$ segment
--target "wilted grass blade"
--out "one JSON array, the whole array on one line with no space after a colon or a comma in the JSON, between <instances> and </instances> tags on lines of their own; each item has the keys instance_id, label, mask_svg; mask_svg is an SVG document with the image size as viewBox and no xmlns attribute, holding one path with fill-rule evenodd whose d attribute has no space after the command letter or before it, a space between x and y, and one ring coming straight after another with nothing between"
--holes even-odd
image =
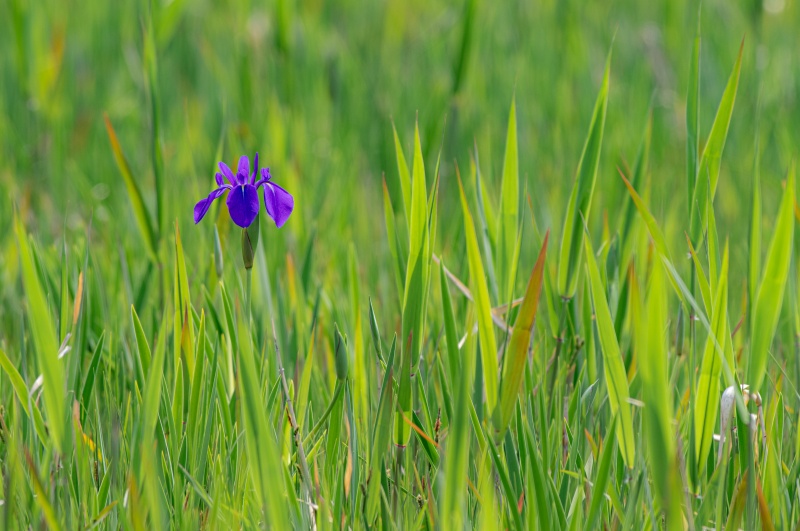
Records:
<instances>
[{"instance_id":1,"label":"wilted grass blade","mask_svg":"<svg viewBox=\"0 0 800 531\"><path fill-rule=\"evenodd\" d=\"M152 260L157 261L156 239L151 216L145 204L138 184L133 175L110 120L107 115L104 115L105 124L115 160L126 187L134 212L137 224L144 240L146 250Z\"/></svg>"},{"instance_id":2,"label":"wilted grass blade","mask_svg":"<svg viewBox=\"0 0 800 531\"><path fill-rule=\"evenodd\" d=\"M495 428L498 433L498 439L502 437L512 417L516 404L525 370L525 366L536 314L543 281L546 253L549 236L549 231L545 236L543 244L528 283L524 299L516 319L510 341L504 355L502 375L500 383L500 400L494 414Z\"/></svg>"}]
</instances>

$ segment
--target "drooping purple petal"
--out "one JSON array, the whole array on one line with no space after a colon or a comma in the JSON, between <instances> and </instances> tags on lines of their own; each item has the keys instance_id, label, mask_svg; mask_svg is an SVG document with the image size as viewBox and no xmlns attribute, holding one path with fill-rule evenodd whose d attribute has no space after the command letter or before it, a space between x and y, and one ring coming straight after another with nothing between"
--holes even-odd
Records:
<instances>
[{"instance_id":1,"label":"drooping purple petal","mask_svg":"<svg viewBox=\"0 0 800 531\"><path fill-rule=\"evenodd\" d=\"M257 187L257 188L266 183L270 181L271 181L272 177L270 172L270 168L262 168L261 171L261 179L259 179L255 186Z\"/></svg>"},{"instance_id":2,"label":"drooping purple petal","mask_svg":"<svg viewBox=\"0 0 800 531\"><path fill-rule=\"evenodd\" d=\"M208 197L198 202L194 208L194 222L196 224L204 217L214 200L221 196L231 186L227 185L223 185L210 193Z\"/></svg>"},{"instance_id":3,"label":"drooping purple petal","mask_svg":"<svg viewBox=\"0 0 800 531\"><path fill-rule=\"evenodd\" d=\"M281 187L273 183L267 182L264 185L264 202L268 215L274 220L277 227L279 228L285 224L293 210L294 204L294 200L291 194Z\"/></svg>"},{"instance_id":4,"label":"drooping purple petal","mask_svg":"<svg viewBox=\"0 0 800 531\"><path fill-rule=\"evenodd\" d=\"M239 160L238 167L237 176L237 184L248 184L250 174L249 169L250 165L249 163L249 159L246 155L242 155Z\"/></svg>"},{"instance_id":5,"label":"drooping purple petal","mask_svg":"<svg viewBox=\"0 0 800 531\"><path fill-rule=\"evenodd\" d=\"M257 190L254 185L244 184L233 188L228 196L227 203L230 215L235 224L243 228L247 228L254 220L257 216L259 207Z\"/></svg>"},{"instance_id":6,"label":"drooping purple petal","mask_svg":"<svg viewBox=\"0 0 800 531\"><path fill-rule=\"evenodd\" d=\"M219 162L218 165L220 169L231 185L236 185L235 177L232 171L229 166L223 162Z\"/></svg>"},{"instance_id":7,"label":"drooping purple petal","mask_svg":"<svg viewBox=\"0 0 800 531\"><path fill-rule=\"evenodd\" d=\"M255 153L254 162L254 167L253 172L250 177L250 184L255 185L259 170L259 157L258 152Z\"/></svg>"}]
</instances>

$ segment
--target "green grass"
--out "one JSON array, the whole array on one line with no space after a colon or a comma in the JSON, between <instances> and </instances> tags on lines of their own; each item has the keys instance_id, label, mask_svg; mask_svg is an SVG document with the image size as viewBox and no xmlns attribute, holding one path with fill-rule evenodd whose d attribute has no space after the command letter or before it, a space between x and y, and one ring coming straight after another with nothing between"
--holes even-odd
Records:
<instances>
[{"instance_id":1,"label":"green grass","mask_svg":"<svg viewBox=\"0 0 800 531\"><path fill-rule=\"evenodd\" d=\"M800 143L797 51L800 8L777 0L690 2L439 2L145 1L113 3L10 0L0 7L0 323L0 529L110 529L368 529L793 529L800 518L800 357L800 273L794 239L798 213L794 164ZM293 216L280 231L263 213L246 234L234 226L220 201L196 227L190 209L212 190L216 162L256 152L297 202ZM253 245L251 270L244 269L242 243Z\"/></svg>"}]
</instances>

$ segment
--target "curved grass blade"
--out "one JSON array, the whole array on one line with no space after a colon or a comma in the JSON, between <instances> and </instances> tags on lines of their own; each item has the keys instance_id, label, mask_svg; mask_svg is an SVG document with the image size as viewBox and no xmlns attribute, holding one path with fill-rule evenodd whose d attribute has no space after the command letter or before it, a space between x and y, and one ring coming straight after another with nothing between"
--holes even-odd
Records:
<instances>
[{"instance_id":1,"label":"curved grass blade","mask_svg":"<svg viewBox=\"0 0 800 531\"><path fill-rule=\"evenodd\" d=\"M157 261L156 238L151 216L145 203L138 184L134 178L131 170L107 113L104 117L107 132L115 160L123 180L131 202L138 227L144 240L146 250L152 261Z\"/></svg>"}]
</instances>

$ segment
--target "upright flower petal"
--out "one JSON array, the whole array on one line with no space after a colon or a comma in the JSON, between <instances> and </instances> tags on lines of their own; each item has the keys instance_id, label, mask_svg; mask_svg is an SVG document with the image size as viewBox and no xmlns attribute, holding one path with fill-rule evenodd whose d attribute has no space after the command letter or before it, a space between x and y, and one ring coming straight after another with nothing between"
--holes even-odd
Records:
<instances>
[{"instance_id":1,"label":"upright flower petal","mask_svg":"<svg viewBox=\"0 0 800 531\"><path fill-rule=\"evenodd\" d=\"M281 187L271 182L264 183L264 202L268 215L274 220L277 227L279 228L284 225L293 211L294 201L293 196Z\"/></svg>"},{"instance_id":2,"label":"upright flower petal","mask_svg":"<svg viewBox=\"0 0 800 531\"><path fill-rule=\"evenodd\" d=\"M196 224L204 217L214 200L221 196L226 190L230 188L228 185L224 185L211 192L208 197L198 202L194 208L194 222Z\"/></svg>"},{"instance_id":3,"label":"upright flower petal","mask_svg":"<svg viewBox=\"0 0 800 531\"><path fill-rule=\"evenodd\" d=\"M255 153L254 162L254 169L252 174L251 174L249 183L253 185L255 185L259 170L259 157L258 152Z\"/></svg>"},{"instance_id":4,"label":"upright flower petal","mask_svg":"<svg viewBox=\"0 0 800 531\"><path fill-rule=\"evenodd\" d=\"M249 159L246 155L242 155L239 160L238 167L237 176L237 184L248 184L250 175L249 168Z\"/></svg>"},{"instance_id":5,"label":"upright flower petal","mask_svg":"<svg viewBox=\"0 0 800 531\"><path fill-rule=\"evenodd\" d=\"M243 228L247 228L257 216L259 207L257 190L253 185L245 184L233 188L227 199L227 203L230 215L235 224Z\"/></svg>"},{"instance_id":6,"label":"upright flower petal","mask_svg":"<svg viewBox=\"0 0 800 531\"><path fill-rule=\"evenodd\" d=\"M220 187L224 185L224 176L220 173L219 172L215 174L215 179L218 186Z\"/></svg>"},{"instance_id":7,"label":"upright flower petal","mask_svg":"<svg viewBox=\"0 0 800 531\"><path fill-rule=\"evenodd\" d=\"M223 162L219 162L218 165L223 174L228 180L231 185L236 185L235 177L232 171L229 166L228 166Z\"/></svg>"}]
</instances>

